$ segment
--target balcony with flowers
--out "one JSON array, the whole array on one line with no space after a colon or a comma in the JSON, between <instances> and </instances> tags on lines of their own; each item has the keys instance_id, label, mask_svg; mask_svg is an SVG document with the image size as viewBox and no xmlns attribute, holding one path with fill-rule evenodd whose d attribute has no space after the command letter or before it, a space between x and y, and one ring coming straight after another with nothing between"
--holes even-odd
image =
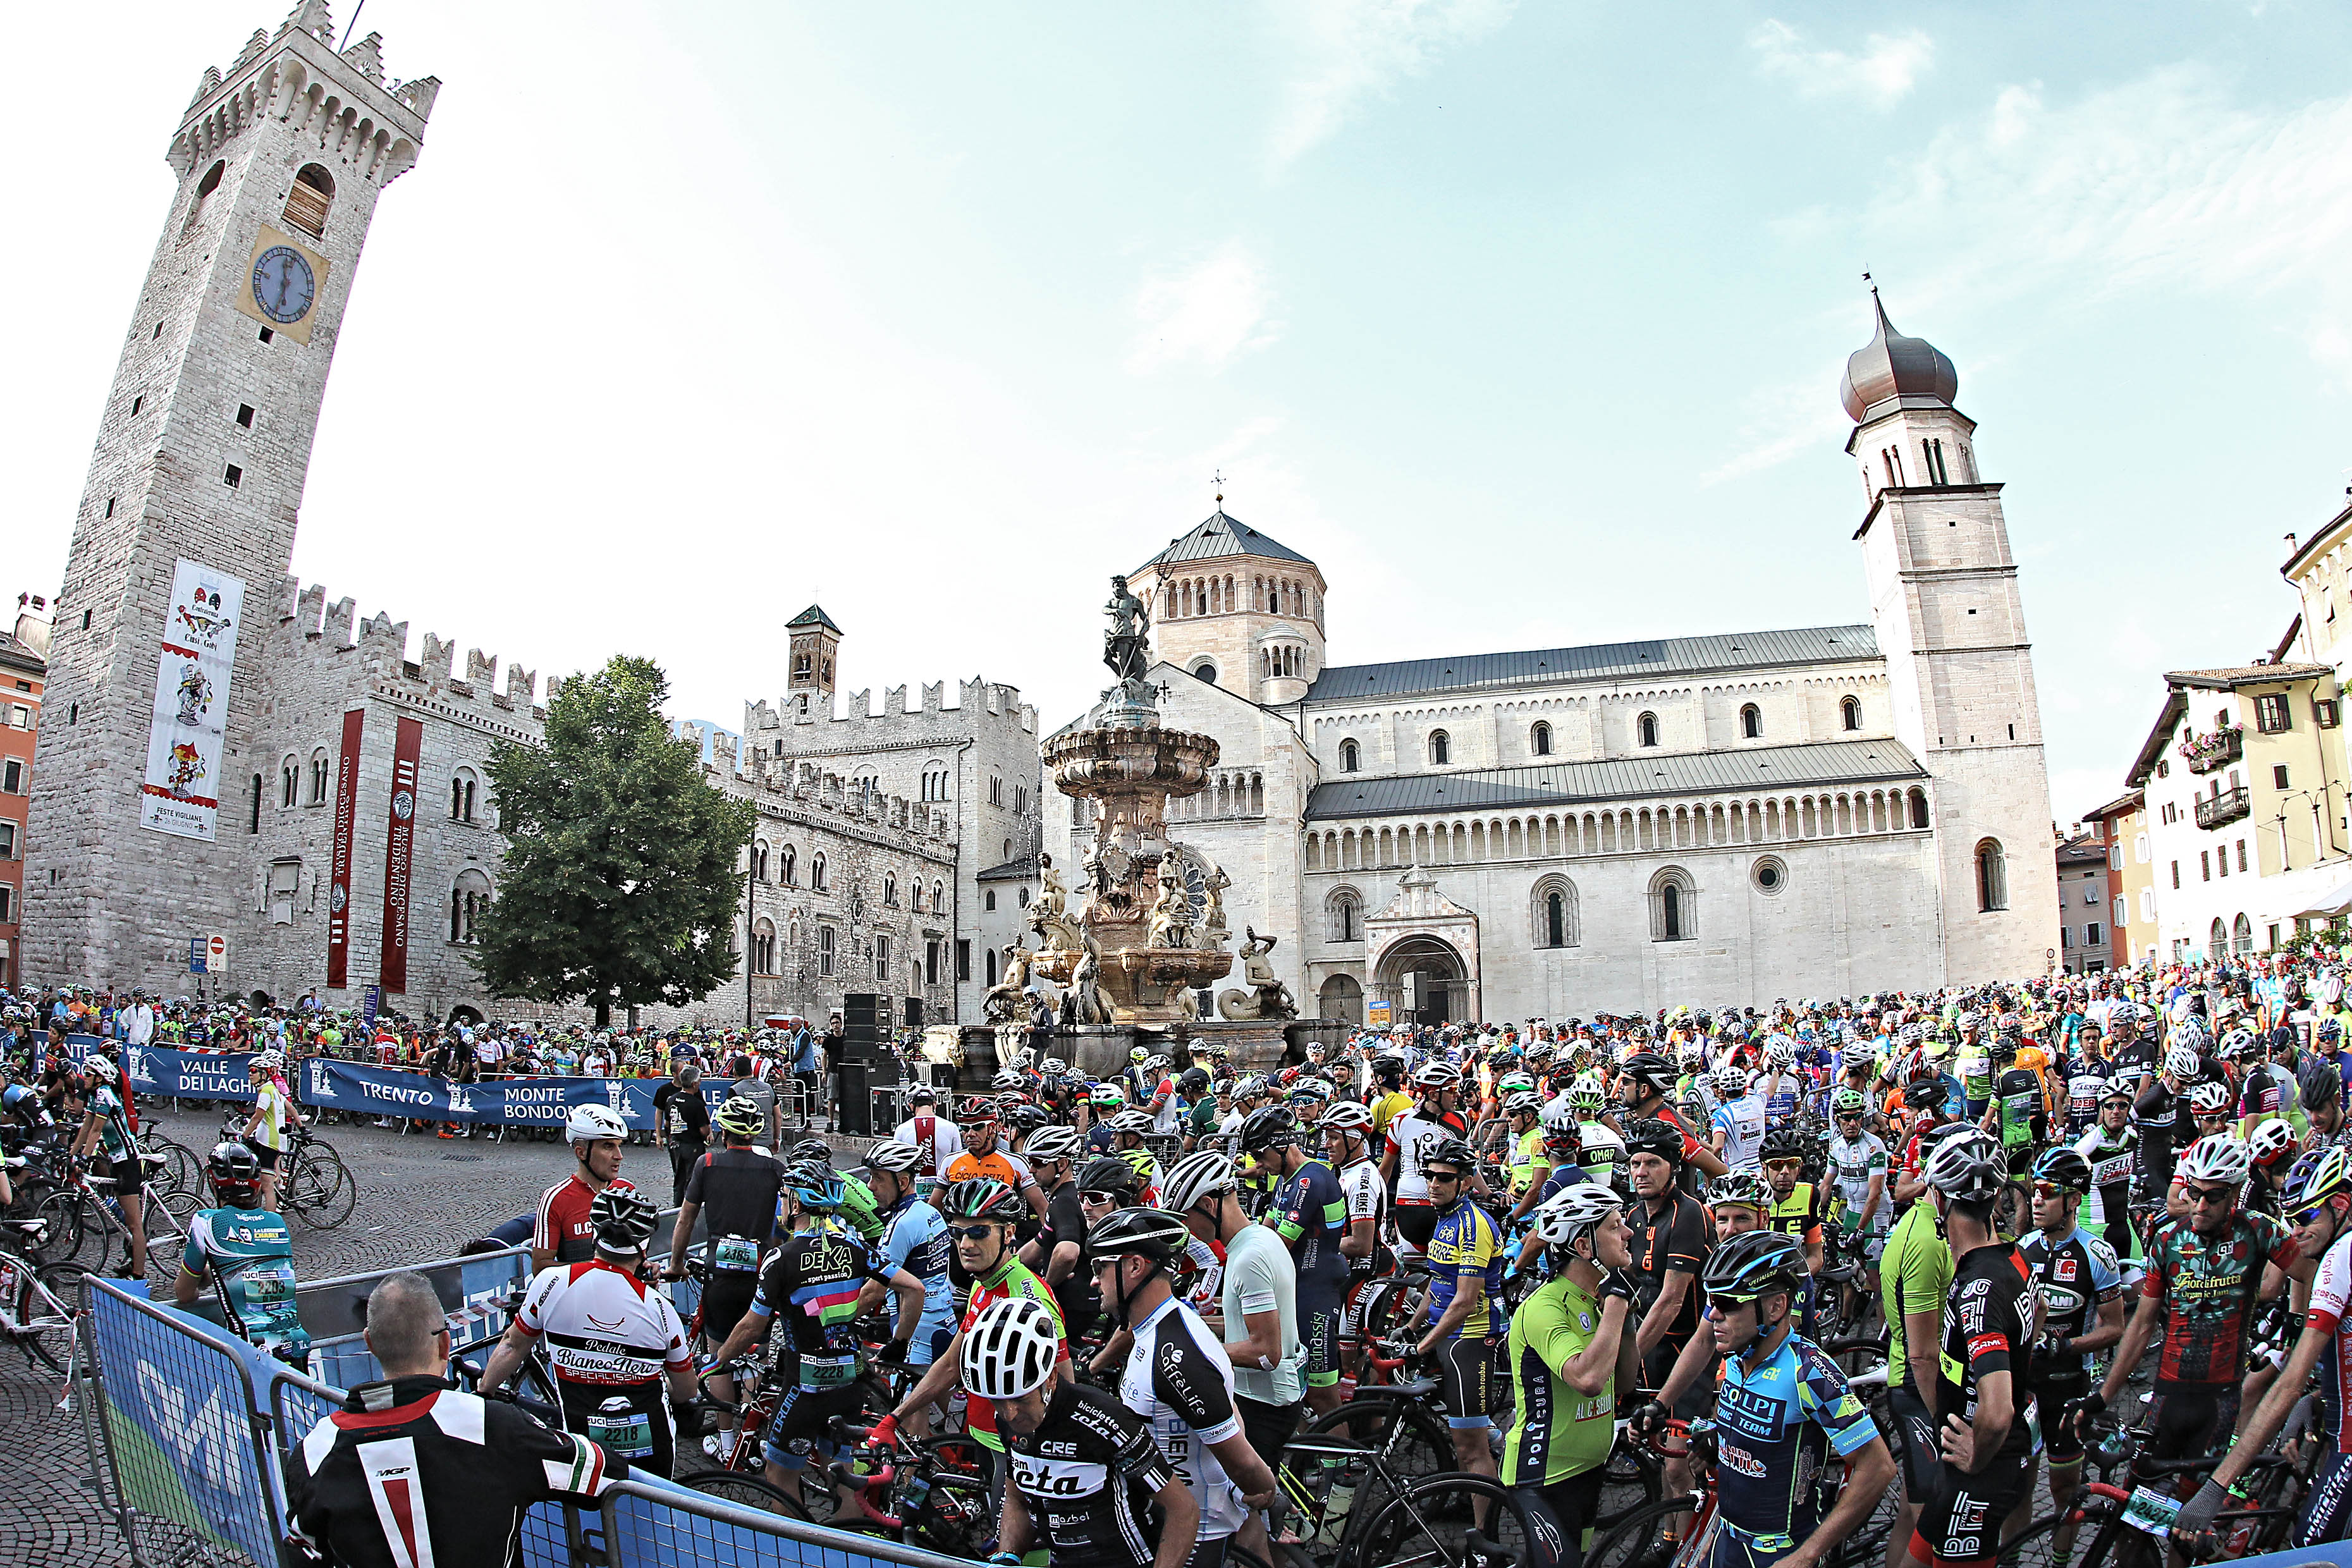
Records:
<instances>
[{"instance_id":1,"label":"balcony with flowers","mask_svg":"<svg viewBox=\"0 0 2352 1568\"><path fill-rule=\"evenodd\" d=\"M2178 746L2179 752L2191 773L2203 774L2241 761L2243 754L2243 725L2231 725L2220 728L2206 736L2185 735Z\"/></svg>"}]
</instances>

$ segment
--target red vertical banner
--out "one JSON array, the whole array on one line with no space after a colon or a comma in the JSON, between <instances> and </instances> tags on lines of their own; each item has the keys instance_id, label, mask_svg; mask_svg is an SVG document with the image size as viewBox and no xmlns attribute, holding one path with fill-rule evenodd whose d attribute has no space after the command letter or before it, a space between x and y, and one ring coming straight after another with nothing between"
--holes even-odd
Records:
<instances>
[{"instance_id":1,"label":"red vertical banner","mask_svg":"<svg viewBox=\"0 0 2352 1568\"><path fill-rule=\"evenodd\" d=\"M354 708L344 714L336 786L331 877L327 985L333 990L348 985L351 886L360 759L365 710Z\"/></svg>"},{"instance_id":2,"label":"red vertical banner","mask_svg":"<svg viewBox=\"0 0 2352 1568\"><path fill-rule=\"evenodd\" d=\"M422 726L419 720L404 717L397 719L388 826L380 984L386 994L405 993L411 870Z\"/></svg>"}]
</instances>

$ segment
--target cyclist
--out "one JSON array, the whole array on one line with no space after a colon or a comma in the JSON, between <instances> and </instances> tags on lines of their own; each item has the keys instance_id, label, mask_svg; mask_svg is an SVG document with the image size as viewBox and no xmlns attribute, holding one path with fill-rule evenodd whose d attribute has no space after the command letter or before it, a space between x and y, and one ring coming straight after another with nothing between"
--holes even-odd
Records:
<instances>
[{"instance_id":1,"label":"cyclist","mask_svg":"<svg viewBox=\"0 0 2352 1568\"><path fill-rule=\"evenodd\" d=\"M1811 1568L1873 1511L1895 1473L1895 1465L1866 1410L1849 1390L1843 1371L1814 1344L1795 1332L1798 1287L1805 1271L1802 1253L1792 1237L1761 1228L1727 1241L1708 1258L1704 1279L1711 1335L1723 1366L1716 1408L1718 1524L1711 1568ZM1818 1508L1822 1471L1832 1452L1846 1462L1836 1502L1824 1518ZM1652 1405L1653 1420L1664 1408Z\"/></svg>"},{"instance_id":2,"label":"cyclist","mask_svg":"<svg viewBox=\"0 0 2352 1568\"><path fill-rule=\"evenodd\" d=\"M1054 1290L1066 1328L1083 1336L1092 1331L1099 1308L1090 1296L1090 1279L1085 1266L1084 1246L1087 1225L1074 1168L1083 1151L1079 1135L1065 1125L1041 1127L1025 1139L1023 1152L1046 1198L1046 1224L1023 1248L1023 1261Z\"/></svg>"},{"instance_id":3,"label":"cyclist","mask_svg":"<svg viewBox=\"0 0 2352 1568\"><path fill-rule=\"evenodd\" d=\"M284 1057L273 1050L254 1053L248 1059L248 1075L256 1091L255 1109L239 1136L257 1155L260 1170L259 1205L262 1208L276 1211L278 1167L289 1143L289 1128L295 1115L283 1077Z\"/></svg>"},{"instance_id":4,"label":"cyclist","mask_svg":"<svg viewBox=\"0 0 2352 1568\"><path fill-rule=\"evenodd\" d=\"M1296 1271L1296 1328L1307 1352L1304 1373L1307 1404L1318 1414L1339 1407L1339 1337L1349 1265L1339 1247L1349 1226L1348 1201L1331 1167L1308 1153L1296 1118L1286 1107L1270 1107L1253 1115L1243 1127L1242 1149L1280 1174L1265 1220L1288 1247ZM1270 1466L1278 1462L1279 1445L1270 1453L1261 1446ZM1233 1274L1230 1253L1226 1261L1228 1287Z\"/></svg>"},{"instance_id":5,"label":"cyclist","mask_svg":"<svg viewBox=\"0 0 2352 1568\"><path fill-rule=\"evenodd\" d=\"M2296 1523L2292 1544L2298 1549L2343 1540L2352 1533L2352 1430L2347 1430L2347 1378L2352 1378L2352 1153L2332 1147L2307 1157L2289 1180L2284 1198L2301 1254L2320 1258L2311 1287L2307 1319L2281 1376L2266 1394L2238 1439L2181 1512L2174 1529L2178 1539L2208 1531L2215 1513L2230 1499L2243 1507L2246 1496L2237 1484L2252 1457L2265 1452L2316 1372L2319 1377L2322 1454Z\"/></svg>"},{"instance_id":6,"label":"cyclist","mask_svg":"<svg viewBox=\"0 0 2352 1568\"><path fill-rule=\"evenodd\" d=\"M2175 1148L2191 1142L2181 1124L2182 1110L2179 1101L2201 1073L2201 1064L2195 1047L2184 1043L2172 1045L2165 1050L2160 1069L2140 1092L2133 1109L2140 1137L2140 1197L2152 1202L2165 1203L2172 1181Z\"/></svg>"},{"instance_id":7,"label":"cyclist","mask_svg":"<svg viewBox=\"0 0 2352 1568\"><path fill-rule=\"evenodd\" d=\"M1833 1132L1825 1146L1825 1173L1842 1234L1862 1240L1865 1289L1874 1292L1877 1287L1877 1265L1885 1246L1892 1207L1887 1187L1890 1156L1885 1142L1866 1127L1867 1098L1856 1089L1840 1089L1832 1097Z\"/></svg>"},{"instance_id":8,"label":"cyclist","mask_svg":"<svg viewBox=\"0 0 2352 1568\"><path fill-rule=\"evenodd\" d=\"M856 1386L864 1363L853 1329L867 1282L878 1283L896 1294L898 1312L892 1346L902 1359L927 1303L923 1280L876 1257L841 1217L845 1198L842 1180L830 1167L798 1160L785 1170L782 1187L784 1237L761 1266L757 1290L749 1309L713 1358L723 1366L743 1354L780 1316L789 1331L778 1351L777 1375L790 1381L765 1433L763 1474L768 1482L791 1494L814 1452L833 1449L828 1431L832 1418L859 1414L864 1397ZM846 1489L835 1487L839 1514L856 1516L856 1505Z\"/></svg>"},{"instance_id":9,"label":"cyclist","mask_svg":"<svg viewBox=\"0 0 2352 1568\"><path fill-rule=\"evenodd\" d=\"M1188 1254L1195 1235L1183 1216L1161 1210L1131 1206L1116 1211L1095 1225L1087 1241L1106 1310L1130 1339L1118 1386L1122 1404L1145 1420L1180 1480L1192 1488L1200 1507L1188 1568L1221 1568L1228 1543L1249 1513L1272 1502L1276 1485L1272 1471L1249 1443L1236 1403L1234 1372L1226 1350L1190 1305L1171 1293L1171 1275Z\"/></svg>"},{"instance_id":10,"label":"cyclist","mask_svg":"<svg viewBox=\"0 0 2352 1568\"><path fill-rule=\"evenodd\" d=\"M2063 1145L2041 1154L2031 1171L2034 1229L2021 1241L2019 1250L2031 1267L2044 1311L2042 1336L2034 1347L2032 1373L2023 1385L2042 1414L2042 1431L2049 1459L2051 1502L2063 1518L2055 1537L2062 1559L2070 1552L2074 1532L2065 1507L2077 1488L2085 1448L2079 1432L2059 1415L2089 1392L2094 1373L2092 1355L2121 1340L2124 1319L2124 1280L2113 1247L2079 1223L2080 1208L2093 1184L2093 1167L2078 1151ZM2032 1460L2021 1508L2032 1497Z\"/></svg>"},{"instance_id":11,"label":"cyclist","mask_svg":"<svg viewBox=\"0 0 2352 1568\"><path fill-rule=\"evenodd\" d=\"M996 1180L1022 1197L1037 1218L1044 1219L1044 1198L1024 1159L999 1148L999 1112L994 1101L980 1097L969 1099L958 1118L964 1150L947 1165L946 1179L950 1184L973 1180Z\"/></svg>"},{"instance_id":12,"label":"cyclist","mask_svg":"<svg viewBox=\"0 0 2352 1568\"><path fill-rule=\"evenodd\" d=\"M1430 1147L1422 1162L1437 1216L1426 1251L1432 1278L1420 1311L1432 1321L1415 1345L1416 1354L1435 1360L1458 1469L1492 1477L1496 1471L1488 1438L1496 1400L1496 1383L1506 1314L1499 1300L1503 1265L1500 1235L1492 1217L1463 1190L1476 1163L1474 1151L1458 1138Z\"/></svg>"},{"instance_id":13,"label":"cyclist","mask_svg":"<svg viewBox=\"0 0 2352 1568\"><path fill-rule=\"evenodd\" d=\"M1696 1137L1665 1097L1675 1086L1675 1069L1664 1058L1644 1050L1627 1058L1620 1068L1617 1085L1622 1109L1615 1129L1625 1138L1629 1151L1633 1147L1632 1130L1634 1123L1643 1120L1661 1121L1679 1136L1681 1147L1675 1163L1686 1184L1699 1175L1716 1177L1729 1168L1708 1143Z\"/></svg>"},{"instance_id":14,"label":"cyclist","mask_svg":"<svg viewBox=\"0 0 2352 1568\"><path fill-rule=\"evenodd\" d=\"M2072 1145L2091 1167L2091 1185L2087 1208L2088 1224L2101 1231L2120 1260L2137 1260L2139 1254L2138 1237L2130 1219L2130 1192L2138 1145L2138 1131L2129 1124L2136 1095L2135 1079L2120 1074L2108 1079L2099 1100L2096 1124Z\"/></svg>"},{"instance_id":15,"label":"cyclist","mask_svg":"<svg viewBox=\"0 0 2352 1568\"><path fill-rule=\"evenodd\" d=\"M1143 1185L1147 1201L1155 1200L1161 1173L1145 1141L1153 1131L1151 1112L1131 1107L1113 1114L1106 1124L1110 1136L1109 1153L1131 1164Z\"/></svg>"},{"instance_id":16,"label":"cyclist","mask_svg":"<svg viewBox=\"0 0 2352 1568\"><path fill-rule=\"evenodd\" d=\"M2346 1141L2343 1081L2334 1059L2322 1058L2305 1063L2297 1074L2298 1100L2311 1129L2306 1147L2316 1149Z\"/></svg>"},{"instance_id":17,"label":"cyclist","mask_svg":"<svg viewBox=\"0 0 2352 1568\"><path fill-rule=\"evenodd\" d=\"M701 1334L712 1346L727 1341L752 1301L763 1257L774 1238L783 1173L782 1163L751 1145L764 1127L760 1105L747 1097L732 1096L709 1120L723 1139L721 1150L701 1153L688 1168L683 1202L673 1226L670 1257L663 1278L675 1281L686 1278L685 1254L698 1219L706 1223L706 1278L698 1315ZM705 1449L715 1456L731 1447L734 1415L720 1405L720 1433L705 1438ZM723 1403L735 1400L733 1383L723 1364L711 1379L711 1394Z\"/></svg>"},{"instance_id":18,"label":"cyclist","mask_svg":"<svg viewBox=\"0 0 2352 1568\"><path fill-rule=\"evenodd\" d=\"M2233 1138L2204 1139L2186 1151L2178 1167L2189 1212L2160 1223L2149 1244L2142 1298L2127 1325L2104 1384L2084 1398L2083 1427L2116 1399L2153 1339L2161 1345L2148 1415L2151 1430L2143 1451L2158 1459L2194 1458L2226 1442L2236 1425L2248 1363L2250 1331L2259 1300L2277 1293L2284 1276L2309 1283L2315 1266L2280 1220L2245 1208L2239 1200L2252 1166L2248 1146Z\"/></svg>"},{"instance_id":19,"label":"cyclist","mask_svg":"<svg viewBox=\"0 0 2352 1568\"><path fill-rule=\"evenodd\" d=\"M1341 1100L1326 1112L1318 1127L1342 1194L1346 1223L1337 1246L1346 1263L1340 1326L1340 1357L1351 1373L1361 1333L1364 1300L1375 1280L1394 1268L1394 1256L1383 1240L1389 1206L1386 1188L1371 1152L1372 1112L1360 1103Z\"/></svg>"},{"instance_id":20,"label":"cyclist","mask_svg":"<svg viewBox=\"0 0 2352 1568\"><path fill-rule=\"evenodd\" d=\"M2014 1245L2000 1239L1993 1227L1995 1207L2007 1184L2007 1158L2000 1144L1974 1129L1938 1140L1922 1172L1934 1208L1941 1216L1955 1260L1952 1291L1942 1306L1940 1429L1940 1473L1920 1509L1909 1551L1921 1563L1989 1565L1998 1554L2002 1524L2030 1482L2032 1434L2021 1393L2032 1379L2036 1307L2029 1266Z\"/></svg>"},{"instance_id":21,"label":"cyclist","mask_svg":"<svg viewBox=\"0 0 2352 1568\"><path fill-rule=\"evenodd\" d=\"M1508 1121L1509 1137L1506 1146L1507 1187L1514 1204L1507 1219L1513 1223L1525 1219L1539 1201L1542 1187L1554 1167L1540 1123L1543 1102L1532 1089L1517 1089L1506 1096L1501 1110Z\"/></svg>"},{"instance_id":22,"label":"cyclist","mask_svg":"<svg viewBox=\"0 0 2352 1568\"><path fill-rule=\"evenodd\" d=\"M83 1120L68 1152L74 1161L88 1161L92 1175L114 1185L114 1196L129 1232L130 1260L125 1278L145 1279L149 1259L143 1213L144 1169L124 1100L118 1092L113 1075L103 1070L102 1047L92 1048L91 1058L102 1068L89 1073L83 1089Z\"/></svg>"},{"instance_id":23,"label":"cyclist","mask_svg":"<svg viewBox=\"0 0 2352 1568\"><path fill-rule=\"evenodd\" d=\"M1798 1237L1802 1245L1810 1273L1818 1274L1823 1264L1823 1246L1821 1194L1815 1184L1800 1180L1805 1158L1806 1140L1792 1125L1769 1130L1760 1148L1763 1173L1769 1184L1771 1201L1762 1218L1772 1230ZM1811 1296L1809 1289L1805 1300L1809 1321Z\"/></svg>"},{"instance_id":24,"label":"cyclist","mask_svg":"<svg viewBox=\"0 0 2352 1568\"><path fill-rule=\"evenodd\" d=\"M567 1427L656 1476L667 1477L672 1469L674 1434L661 1388L666 1378L672 1400L689 1403L698 1392L685 1330L666 1294L649 1288L638 1275L656 1218L654 1203L629 1188L614 1183L594 1196L587 1217L594 1255L585 1260L540 1272L481 1375L480 1389L488 1394L504 1386L537 1341L546 1340Z\"/></svg>"},{"instance_id":25,"label":"cyclist","mask_svg":"<svg viewBox=\"0 0 2352 1568\"><path fill-rule=\"evenodd\" d=\"M1580 1568L1613 1441L1618 1393L1633 1387L1640 1364L1633 1346L1630 1239L1619 1194L1605 1186L1586 1183L1568 1186L1538 1207L1532 1227L1546 1250L1552 1277L1523 1300L1512 1318L1506 1349L1515 1393L1500 1475L1528 1511L1530 1568Z\"/></svg>"},{"instance_id":26,"label":"cyclist","mask_svg":"<svg viewBox=\"0 0 2352 1568\"><path fill-rule=\"evenodd\" d=\"M1715 1224L1708 1211L1676 1184L1685 1136L1673 1126L1651 1118L1629 1122L1626 1132L1634 1203L1627 1212L1638 1308L1637 1346L1643 1361L1643 1382L1653 1388L1661 1384L1698 1329L1703 1300L1698 1279L1715 1238ZM1673 1412L1685 1420L1705 1414L1704 1393L1694 1388ZM1679 1491L1686 1488L1685 1460L1668 1460L1669 1487Z\"/></svg>"},{"instance_id":27,"label":"cyclist","mask_svg":"<svg viewBox=\"0 0 2352 1568\"><path fill-rule=\"evenodd\" d=\"M1110 1395L1089 1385L1053 1379L1061 1340L1052 1312L1038 1302L1014 1297L993 1302L975 1320L961 1363L961 1380L972 1400L987 1402L1006 1441L1011 1468L999 1523L999 1557L1017 1561L1020 1554L1042 1546L1051 1568L1181 1568L1196 1539L1200 1507L1191 1489L1178 1479L1142 1419ZM1147 1510L1155 1504L1161 1511L1156 1521Z\"/></svg>"},{"instance_id":28,"label":"cyclist","mask_svg":"<svg viewBox=\"0 0 2352 1568\"><path fill-rule=\"evenodd\" d=\"M1733 1062L1718 1068L1712 1080L1719 1102L1712 1117L1712 1145L1715 1154L1730 1170L1756 1169L1766 1129L1765 1100L1751 1089L1748 1070Z\"/></svg>"},{"instance_id":29,"label":"cyclist","mask_svg":"<svg viewBox=\"0 0 2352 1568\"><path fill-rule=\"evenodd\" d=\"M320 1419L283 1458L288 1524L298 1538L345 1568L417 1568L418 1563L517 1563L522 1516L530 1505L553 1499L588 1508L631 1471L628 1463L583 1437L551 1430L516 1406L453 1389L445 1376L450 1353L449 1329L432 1284L417 1273L388 1275L366 1299L365 1342L385 1376L351 1390L343 1409ZM404 1480L405 1518L391 1507L393 1486Z\"/></svg>"},{"instance_id":30,"label":"cyclist","mask_svg":"<svg viewBox=\"0 0 2352 1568\"><path fill-rule=\"evenodd\" d=\"M618 1113L603 1105L586 1104L572 1110L564 1132L576 1161L573 1173L546 1189L541 1198L530 1242L531 1266L535 1273L559 1263L572 1264L588 1261L596 1256L597 1247L591 1212L594 1199L609 1187L635 1193L633 1184L618 1175L628 1127Z\"/></svg>"},{"instance_id":31,"label":"cyclist","mask_svg":"<svg viewBox=\"0 0 2352 1568\"><path fill-rule=\"evenodd\" d=\"M927 1200L944 1179L944 1173L961 1152L960 1134L952 1121L938 1114L938 1097L929 1088L917 1088L908 1094L907 1103L908 1117L893 1131L892 1141L915 1146L925 1157L917 1168L918 1195Z\"/></svg>"},{"instance_id":32,"label":"cyclist","mask_svg":"<svg viewBox=\"0 0 2352 1568\"><path fill-rule=\"evenodd\" d=\"M2048 1100L2040 1075L2019 1064L2019 1050L2005 1029L1994 1040L1989 1049L1996 1072L1992 1086L1992 1101L1982 1121L1987 1131L1994 1132L2002 1147L2017 1210L2014 1230L2021 1236L2029 1227L2026 1219L2031 1208L2026 1199L2027 1178L2036 1150L2045 1142L2050 1133Z\"/></svg>"},{"instance_id":33,"label":"cyclist","mask_svg":"<svg viewBox=\"0 0 2352 1568\"><path fill-rule=\"evenodd\" d=\"M1956 1268L1934 1205L1915 1201L1893 1226L1880 1258L1880 1300L1889 1335L1887 1371L1890 1412L1895 1421L1903 1491L1899 1513L1889 1541L1889 1563L1898 1564L1922 1507L1941 1478L1938 1411L1940 1363L1930 1353L1940 1337L1942 1315ZM1952 1122L1944 1124L1943 1136L1963 1136L1969 1131L1965 1123Z\"/></svg>"},{"instance_id":34,"label":"cyclist","mask_svg":"<svg viewBox=\"0 0 2352 1568\"><path fill-rule=\"evenodd\" d=\"M1441 1143L1467 1135L1468 1124L1447 1102L1455 1095L1461 1078L1457 1070L1446 1062L1432 1059L1415 1071L1412 1082L1421 1099L1412 1110L1391 1121L1388 1130L1389 1147L1381 1163L1381 1175L1394 1199L1397 1232L1415 1254L1425 1252L1438 1216L1424 1169L1426 1154Z\"/></svg>"},{"instance_id":35,"label":"cyclist","mask_svg":"<svg viewBox=\"0 0 2352 1568\"><path fill-rule=\"evenodd\" d=\"M220 1206L192 1214L173 1299L183 1307L192 1307L207 1288L217 1290L228 1326L255 1345L297 1366L306 1364L310 1339L298 1312L289 1228L282 1215L259 1207L262 1169L252 1150L243 1142L225 1141L211 1151L206 1175Z\"/></svg>"}]
</instances>

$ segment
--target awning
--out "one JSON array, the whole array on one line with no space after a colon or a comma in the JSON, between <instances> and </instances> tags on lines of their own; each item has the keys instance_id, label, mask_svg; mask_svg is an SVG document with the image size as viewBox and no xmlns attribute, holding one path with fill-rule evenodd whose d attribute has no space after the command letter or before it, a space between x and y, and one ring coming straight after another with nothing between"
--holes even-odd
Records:
<instances>
[{"instance_id":1,"label":"awning","mask_svg":"<svg viewBox=\"0 0 2352 1568\"><path fill-rule=\"evenodd\" d=\"M2347 880L2333 889L2324 896L2315 900L2310 906L2296 912L2294 918L2333 918L2352 909L2352 880Z\"/></svg>"}]
</instances>

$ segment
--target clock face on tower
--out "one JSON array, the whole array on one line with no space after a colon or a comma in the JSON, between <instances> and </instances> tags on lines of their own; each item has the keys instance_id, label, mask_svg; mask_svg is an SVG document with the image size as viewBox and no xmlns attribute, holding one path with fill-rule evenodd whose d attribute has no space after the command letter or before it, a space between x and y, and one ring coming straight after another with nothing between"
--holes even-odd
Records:
<instances>
[{"instance_id":1,"label":"clock face on tower","mask_svg":"<svg viewBox=\"0 0 2352 1568\"><path fill-rule=\"evenodd\" d=\"M287 245L268 247L255 260L251 275L251 290L255 304L268 320L282 324L295 323L310 311L315 296L316 280L309 261L297 250Z\"/></svg>"}]
</instances>

